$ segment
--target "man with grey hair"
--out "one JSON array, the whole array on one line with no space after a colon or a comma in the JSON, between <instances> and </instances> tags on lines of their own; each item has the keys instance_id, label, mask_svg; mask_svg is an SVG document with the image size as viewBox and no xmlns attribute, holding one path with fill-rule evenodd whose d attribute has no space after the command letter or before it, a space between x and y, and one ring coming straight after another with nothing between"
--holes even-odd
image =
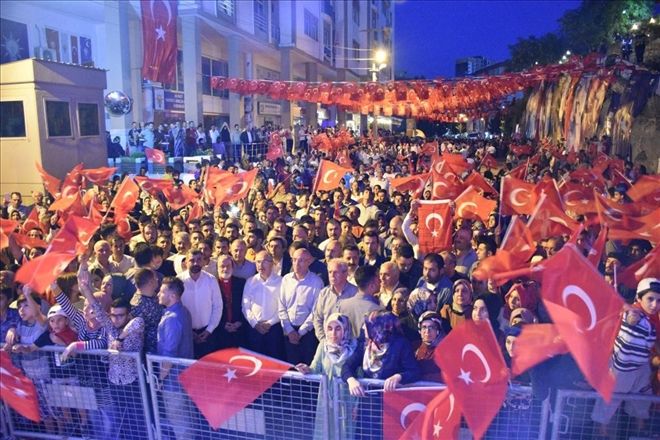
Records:
<instances>
[{"instance_id":1,"label":"man with grey hair","mask_svg":"<svg viewBox=\"0 0 660 440\"><path fill-rule=\"evenodd\" d=\"M313 312L313 323L316 336L319 341L325 339L325 320L333 313L338 312L340 303L345 300L353 297L357 292L357 287L348 282L348 265L346 261L340 258L334 258L329 260L327 264L328 270L329 285L325 287L321 290Z\"/></svg>"}]
</instances>

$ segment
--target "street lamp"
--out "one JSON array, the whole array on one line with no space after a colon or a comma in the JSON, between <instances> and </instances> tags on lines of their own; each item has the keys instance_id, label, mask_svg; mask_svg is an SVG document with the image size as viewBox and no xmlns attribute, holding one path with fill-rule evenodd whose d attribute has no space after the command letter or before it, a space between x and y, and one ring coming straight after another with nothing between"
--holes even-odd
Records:
<instances>
[{"instance_id":1,"label":"street lamp","mask_svg":"<svg viewBox=\"0 0 660 440\"><path fill-rule=\"evenodd\" d=\"M372 81L377 83L378 79L378 73L382 70L387 67L386 60L387 62L388 54L385 49L380 48L375 51L372 60L372 67L370 70L372 74Z\"/></svg>"}]
</instances>

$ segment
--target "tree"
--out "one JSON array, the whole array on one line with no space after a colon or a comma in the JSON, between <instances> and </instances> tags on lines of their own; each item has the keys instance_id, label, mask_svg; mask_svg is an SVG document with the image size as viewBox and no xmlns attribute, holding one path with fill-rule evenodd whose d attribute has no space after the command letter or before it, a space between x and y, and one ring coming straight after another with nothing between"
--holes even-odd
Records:
<instances>
[{"instance_id":1,"label":"tree","mask_svg":"<svg viewBox=\"0 0 660 440\"><path fill-rule=\"evenodd\" d=\"M559 61L565 50L565 44L557 34L552 33L548 33L539 38L532 36L525 39L519 38L517 43L509 46L511 57L508 68L512 71L519 71L527 69L537 64L540 65L553 64Z\"/></svg>"},{"instance_id":2,"label":"tree","mask_svg":"<svg viewBox=\"0 0 660 440\"><path fill-rule=\"evenodd\" d=\"M570 50L577 54L586 54L596 49L603 42L608 43L612 42L619 36L630 32L633 24L648 20L652 16L653 0L627 0L611 1L583 0L581 7L566 12L560 19L560 31Z\"/></svg>"}]
</instances>

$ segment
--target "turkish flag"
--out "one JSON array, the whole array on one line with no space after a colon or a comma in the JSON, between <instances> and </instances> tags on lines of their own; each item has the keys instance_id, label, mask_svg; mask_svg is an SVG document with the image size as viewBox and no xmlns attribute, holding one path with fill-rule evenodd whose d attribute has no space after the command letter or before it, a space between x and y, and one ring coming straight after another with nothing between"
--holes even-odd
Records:
<instances>
[{"instance_id":1,"label":"turkish flag","mask_svg":"<svg viewBox=\"0 0 660 440\"><path fill-rule=\"evenodd\" d=\"M495 209L497 205L497 201L484 198L475 187L470 186L455 199L456 209L454 218L474 219L478 219L487 224L490 215Z\"/></svg>"},{"instance_id":2,"label":"turkish flag","mask_svg":"<svg viewBox=\"0 0 660 440\"><path fill-rule=\"evenodd\" d=\"M100 225L100 223L88 218L74 215L70 215L63 225L51 241L47 252L64 253L74 253L78 255L85 253L88 249L89 244Z\"/></svg>"},{"instance_id":3,"label":"turkish flag","mask_svg":"<svg viewBox=\"0 0 660 440\"><path fill-rule=\"evenodd\" d=\"M347 173L350 173L354 170L339 166L330 161L322 160L317 173L313 193L317 191L328 191L333 190L339 187L342 179Z\"/></svg>"},{"instance_id":4,"label":"turkish flag","mask_svg":"<svg viewBox=\"0 0 660 440\"><path fill-rule=\"evenodd\" d=\"M205 356L190 366L179 375L179 381L191 399L197 406L212 428L218 429L235 414L245 408L272 386L291 368L291 364L274 359L240 348L227 348Z\"/></svg>"},{"instance_id":5,"label":"turkish flag","mask_svg":"<svg viewBox=\"0 0 660 440\"><path fill-rule=\"evenodd\" d=\"M178 187L167 188L163 192L168 202L171 209L177 210L191 203L199 198L199 194L189 187L185 185Z\"/></svg>"},{"instance_id":6,"label":"turkish flag","mask_svg":"<svg viewBox=\"0 0 660 440\"><path fill-rule=\"evenodd\" d=\"M80 191L76 191L72 193L68 192L67 193L66 197L63 192L61 197L53 202L48 208L49 211L57 211L61 212L64 219L70 215L86 215L87 213L82 201L82 197Z\"/></svg>"},{"instance_id":7,"label":"turkish flag","mask_svg":"<svg viewBox=\"0 0 660 440\"><path fill-rule=\"evenodd\" d=\"M598 272L594 266L571 245L566 245L556 254L545 262L542 281L542 299L560 335L565 342L586 379L606 401L610 400L614 385L614 377L610 374L608 365L615 337L617 333L623 302L620 297Z\"/></svg>"},{"instance_id":8,"label":"turkish flag","mask_svg":"<svg viewBox=\"0 0 660 440\"><path fill-rule=\"evenodd\" d=\"M526 178L528 165L529 165L529 161L520 164L511 170L508 174L508 176L510 176L520 180L524 180Z\"/></svg>"},{"instance_id":9,"label":"turkish flag","mask_svg":"<svg viewBox=\"0 0 660 440\"><path fill-rule=\"evenodd\" d=\"M44 240L37 238L33 238L21 233L14 233L13 237L15 241L19 246L24 248L31 249L36 247L40 247L45 249L49 246Z\"/></svg>"},{"instance_id":10,"label":"turkish flag","mask_svg":"<svg viewBox=\"0 0 660 440\"><path fill-rule=\"evenodd\" d=\"M536 246L533 238L532 233L525 223L521 220L519 216L513 216L506 233L501 242L500 249L509 252L513 260L520 263L527 263L536 251Z\"/></svg>"},{"instance_id":11,"label":"turkish flag","mask_svg":"<svg viewBox=\"0 0 660 440\"><path fill-rule=\"evenodd\" d=\"M38 423L41 421L37 391L33 382L23 374L21 370L13 365L12 361L8 353L4 351L0 351L0 398L10 407L22 416L34 422Z\"/></svg>"},{"instance_id":12,"label":"turkish flag","mask_svg":"<svg viewBox=\"0 0 660 440\"><path fill-rule=\"evenodd\" d=\"M632 289L636 289L637 285L642 279L650 277L656 278L660 277L660 246L656 246L646 255L638 261L628 266L619 273L618 282Z\"/></svg>"},{"instance_id":13,"label":"turkish flag","mask_svg":"<svg viewBox=\"0 0 660 440\"><path fill-rule=\"evenodd\" d=\"M491 154L487 153L486 153L482 159L480 164L480 168L483 167L492 168L496 168L498 165L497 161Z\"/></svg>"},{"instance_id":14,"label":"turkish flag","mask_svg":"<svg viewBox=\"0 0 660 440\"><path fill-rule=\"evenodd\" d=\"M142 176L135 176L134 180L142 190L148 193L152 196L157 197L162 193L173 188L173 181L169 179L155 179Z\"/></svg>"},{"instance_id":15,"label":"turkish flag","mask_svg":"<svg viewBox=\"0 0 660 440\"><path fill-rule=\"evenodd\" d=\"M553 324L529 324L523 326L521 334L516 338L513 348L512 367L511 371L513 376L517 376L531 368L557 355L568 353L568 348Z\"/></svg>"},{"instance_id":16,"label":"turkish flag","mask_svg":"<svg viewBox=\"0 0 660 440\"><path fill-rule=\"evenodd\" d=\"M205 167L206 171L204 175L203 186L203 194L204 200L208 205L214 203L215 197L215 188L226 178L233 175L233 173L214 167Z\"/></svg>"},{"instance_id":17,"label":"turkish flag","mask_svg":"<svg viewBox=\"0 0 660 440\"><path fill-rule=\"evenodd\" d=\"M51 251L29 261L21 266L17 272L15 278L17 282L27 285L36 292L43 293L61 273L65 271L71 261L76 258L76 254L68 252L53 252Z\"/></svg>"},{"instance_id":18,"label":"turkish flag","mask_svg":"<svg viewBox=\"0 0 660 440\"><path fill-rule=\"evenodd\" d=\"M451 249L452 243L452 224L451 211L449 201L420 201L420 205L418 209L418 216L419 220L418 225L419 243L421 253L439 252L443 250Z\"/></svg>"},{"instance_id":19,"label":"turkish flag","mask_svg":"<svg viewBox=\"0 0 660 440\"><path fill-rule=\"evenodd\" d=\"M531 146L527 145L511 145L510 149L516 156L529 155L531 155L533 151Z\"/></svg>"},{"instance_id":20,"label":"turkish flag","mask_svg":"<svg viewBox=\"0 0 660 440\"><path fill-rule=\"evenodd\" d=\"M499 194L497 190L479 173L473 170L464 180L464 185L469 186L471 185L480 190L485 194L490 194L495 195Z\"/></svg>"},{"instance_id":21,"label":"turkish flag","mask_svg":"<svg viewBox=\"0 0 660 440\"><path fill-rule=\"evenodd\" d=\"M444 380L455 397L458 404L474 437L478 439L483 436L492 420L500 409L507 393L509 373L491 326L488 322L479 323L468 320L455 327L438 345L434 355L435 361L441 369Z\"/></svg>"},{"instance_id":22,"label":"turkish flag","mask_svg":"<svg viewBox=\"0 0 660 440\"><path fill-rule=\"evenodd\" d=\"M535 185L508 175L501 179L501 184L500 199L501 197L500 207L502 215L525 214L531 214L537 202L537 197L534 191Z\"/></svg>"},{"instance_id":23,"label":"turkish flag","mask_svg":"<svg viewBox=\"0 0 660 440\"><path fill-rule=\"evenodd\" d=\"M337 153L336 158L337 163L341 166L346 168L351 167L351 161L349 156L348 151L345 147Z\"/></svg>"},{"instance_id":24,"label":"turkish flag","mask_svg":"<svg viewBox=\"0 0 660 440\"><path fill-rule=\"evenodd\" d=\"M559 189L564 205L567 211L571 211L577 214L585 214L597 211L594 203L594 194L592 188L577 183L569 182L565 182Z\"/></svg>"},{"instance_id":25,"label":"turkish flag","mask_svg":"<svg viewBox=\"0 0 660 440\"><path fill-rule=\"evenodd\" d=\"M543 194L538 203L527 224L535 240L539 241L544 238L565 234L569 235L578 228L578 223L570 217L559 207L553 203Z\"/></svg>"},{"instance_id":26,"label":"turkish flag","mask_svg":"<svg viewBox=\"0 0 660 440\"><path fill-rule=\"evenodd\" d=\"M143 43L143 59L142 74L143 78L153 81L168 84L174 83L177 64L177 1L171 0L141 0Z\"/></svg>"},{"instance_id":27,"label":"turkish flag","mask_svg":"<svg viewBox=\"0 0 660 440\"><path fill-rule=\"evenodd\" d=\"M440 390L397 389L393 392L388 392L383 394L383 440L399 440L407 429L415 424L416 421L421 421L423 413L427 405ZM422 423L417 423L420 427Z\"/></svg>"},{"instance_id":28,"label":"turkish flag","mask_svg":"<svg viewBox=\"0 0 660 440\"><path fill-rule=\"evenodd\" d=\"M191 208L190 209L186 223L187 224L189 225L191 221L199 219L203 216L204 212L204 207L202 201L198 199L193 203Z\"/></svg>"},{"instance_id":29,"label":"turkish flag","mask_svg":"<svg viewBox=\"0 0 660 440\"><path fill-rule=\"evenodd\" d=\"M140 191L139 187L130 177L126 176L120 186L112 202L110 207L115 208L115 212L120 211L127 213L133 209L137 201Z\"/></svg>"},{"instance_id":30,"label":"turkish flag","mask_svg":"<svg viewBox=\"0 0 660 440\"><path fill-rule=\"evenodd\" d=\"M632 186L632 182L621 172L615 169L611 171L611 177L612 185L615 186L621 184L625 185L628 188Z\"/></svg>"},{"instance_id":31,"label":"turkish flag","mask_svg":"<svg viewBox=\"0 0 660 440\"><path fill-rule=\"evenodd\" d=\"M20 229L25 233L35 228L43 231L39 218L38 211L37 207L33 207L28 216L23 223Z\"/></svg>"},{"instance_id":32,"label":"turkish flag","mask_svg":"<svg viewBox=\"0 0 660 440\"><path fill-rule=\"evenodd\" d=\"M655 203L657 207L660 203L660 175L641 175L639 178L627 192L627 195L633 200L637 202L644 201Z\"/></svg>"},{"instance_id":33,"label":"turkish flag","mask_svg":"<svg viewBox=\"0 0 660 440\"><path fill-rule=\"evenodd\" d=\"M598 268L600 262L605 249L605 245L608 238L608 230L607 226L601 226L599 233L590 250L586 258L594 265L594 267Z\"/></svg>"},{"instance_id":34,"label":"turkish flag","mask_svg":"<svg viewBox=\"0 0 660 440\"><path fill-rule=\"evenodd\" d=\"M465 190L465 186L456 175L451 171L447 171L448 167L442 167L446 172L442 173L438 172L437 167L433 167L431 173L432 193L432 197L434 200L443 199L454 199Z\"/></svg>"},{"instance_id":35,"label":"turkish flag","mask_svg":"<svg viewBox=\"0 0 660 440\"><path fill-rule=\"evenodd\" d=\"M432 141L434 142L428 142L423 145L422 150L422 154L426 155L431 156L438 153L438 148L439 146L437 141Z\"/></svg>"},{"instance_id":36,"label":"turkish flag","mask_svg":"<svg viewBox=\"0 0 660 440\"><path fill-rule=\"evenodd\" d=\"M268 150L266 154L266 159L272 162L273 162L277 159L283 156L283 150L281 142L270 142L268 148Z\"/></svg>"},{"instance_id":37,"label":"turkish flag","mask_svg":"<svg viewBox=\"0 0 660 440\"><path fill-rule=\"evenodd\" d=\"M85 169L81 170L81 174L83 175L86 180L94 184L102 184L106 182L116 173L117 169L116 167L99 167L101 168Z\"/></svg>"},{"instance_id":38,"label":"turkish flag","mask_svg":"<svg viewBox=\"0 0 660 440\"><path fill-rule=\"evenodd\" d=\"M4 219L0 218L0 249L3 249L9 246L9 239L8 241L9 234L13 233L20 224L20 222L11 220Z\"/></svg>"},{"instance_id":39,"label":"turkish flag","mask_svg":"<svg viewBox=\"0 0 660 440\"><path fill-rule=\"evenodd\" d=\"M159 164L166 164L166 154L161 150L153 148L145 147L144 149L147 160Z\"/></svg>"},{"instance_id":40,"label":"turkish flag","mask_svg":"<svg viewBox=\"0 0 660 440\"><path fill-rule=\"evenodd\" d=\"M446 153L446 152L440 155L441 160L445 161L457 175L459 175L466 171L470 170L470 165L461 154Z\"/></svg>"},{"instance_id":41,"label":"turkish flag","mask_svg":"<svg viewBox=\"0 0 660 440\"><path fill-rule=\"evenodd\" d=\"M397 178L390 179L390 184L391 188L400 192L405 193L406 191L410 191L416 193L424 189L426 183L430 176L429 173L415 175Z\"/></svg>"},{"instance_id":42,"label":"turkish flag","mask_svg":"<svg viewBox=\"0 0 660 440\"><path fill-rule=\"evenodd\" d=\"M645 216L633 218L627 216L622 219L622 226L615 225L609 230L608 239L615 240L628 240L638 238L650 241L652 243L656 244L660 243L660 209L656 209L654 212Z\"/></svg>"},{"instance_id":43,"label":"turkish flag","mask_svg":"<svg viewBox=\"0 0 660 440\"><path fill-rule=\"evenodd\" d=\"M593 172L593 169L584 167L583 168L579 168L573 171L569 175L569 179L580 182L585 185L595 187L599 189L603 189L605 182L601 175L598 175Z\"/></svg>"},{"instance_id":44,"label":"turkish flag","mask_svg":"<svg viewBox=\"0 0 660 440\"><path fill-rule=\"evenodd\" d=\"M553 204L559 207L564 211L563 201L562 197L560 193L555 180L546 178L538 182L534 187L534 191L537 196L537 200L539 200L542 194L545 194L546 198Z\"/></svg>"},{"instance_id":45,"label":"turkish flag","mask_svg":"<svg viewBox=\"0 0 660 440\"><path fill-rule=\"evenodd\" d=\"M40 163L35 163L37 169L40 175L44 185L47 191L54 197L59 193L60 190L61 180L47 173Z\"/></svg>"},{"instance_id":46,"label":"turkish flag","mask_svg":"<svg viewBox=\"0 0 660 440\"><path fill-rule=\"evenodd\" d=\"M497 286L501 286L514 277L520 276L517 271L524 268L529 271L529 264L516 260L509 251L503 250L498 250L495 255L489 256L479 262L472 274L474 278L484 281L491 280L495 281Z\"/></svg>"},{"instance_id":47,"label":"turkish flag","mask_svg":"<svg viewBox=\"0 0 660 440\"><path fill-rule=\"evenodd\" d=\"M226 178L217 186L215 194L215 202L217 206L223 203L230 203L243 198L247 197L250 190L254 185L254 181L258 173L258 169L254 169L245 173L231 174Z\"/></svg>"},{"instance_id":48,"label":"turkish flag","mask_svg":"<svg viewBox=\"0 0 660 440\"><path fill-rule=\"evenodd\" d=\"M117 234L123 238L128 241L133 235L130 222L128 218L128 213L121 210L116 210L114 214L114 222L117 226Z\"/></svg>"},{"instance_id":49,"label":"turkish flag","mask_svg":"<svg viewBox=\"0 0 660 440\"><path fill-rule=\"evenodd\" d=\"M426 409L408 426L403 434L398 438L401 440L417 440L421 439L428 440L432 439L437 440L452 440L458 438L461 418L461 410L453 394L446 388L439 392L433 391L433 397L426 405ZM389 432L384 429L385 437ZM426 393L423 391L418 391L418 393ZM385 396L389 394L396 394L394 393L386 393Z\"/></svg>"},{"instance_id":50,"label":"turkish flag","mask_svg":"<svg viewBox=\"0 0 660 440\"><path fill-rule=\"evenodd\" d=\"M82 185L82 177L83 164L79 163L73 167L65 177L61 185L60 198L69 198L73 197L77 193L79 193Z\"/></svg>"}]
</instances>

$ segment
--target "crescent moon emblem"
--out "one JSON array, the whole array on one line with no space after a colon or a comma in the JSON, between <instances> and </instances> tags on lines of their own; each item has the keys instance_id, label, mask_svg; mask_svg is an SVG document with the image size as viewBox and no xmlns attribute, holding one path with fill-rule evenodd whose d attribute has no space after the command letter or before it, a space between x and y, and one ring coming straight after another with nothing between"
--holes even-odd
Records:
<instances>
[{"instance_id":1,"label":"crescent moon emblem","mask_svg":"<svg viewBox=\"0 0 660 440\"><path fill-rule=\"evenodd\" d=\"M437 219L441 230L444 226L444 221L442 217L442 216L436 213L431 213L426 217L425 222L426 227L430 230L435 230L435 229L431 227L430 223L433 219Z\"/></svg>"},{"instance_id":2,"label":"crescent moon emblem","mask_svg":"<svg viewBox=\"0 0 660 440\"><path fill-rule=\"evenodd\" d=\"M247 186L247 182L243 181L237 183L232 186L232 192L235 186L236 187L239 183L240 185L240 189L232 194L236 195L243 193L246 190Z\"/></svg>"},{"instance_id":3,"label":"crescent moon emblem","mask_svg":"<svg viewBox=\"0 0 660 440\"><path fill-rule=\"evenodd\" d=\"M229 361L230 364L235 360L239 359L249 361L253 363L254 364L254 368L253 369L250 373L245 376L246 377L252 376L259 372L263 365L262 361L253 356L243 355L235 355L230 358Z\"/></svg>"},{"instance_id":4,"label":"crescent moon emblem","mask_svg":"<svg viewBox=\"0 0 660 440\"><path fill-rule=\"evenodd\" d=\"M407 428L405 422L406 419L409 414L415 412L423 412L426 408L426 406L419 402L415 402L406 406L402 411L400 417L400 422L401 426L404 430Z\"/></svg>"},{"instance_id":5,"label":"crescent moon emblem","mask_svg":"<svg viewBox=\"0 0 660 440\"><path fill-rule=\"evenodd\" d=\"M529 191L523 188L517 188L512 191L509 197L510 201L515 206L521 207L519 206L524 206L528 203L526 202L520 202L517 197L518 194L522 192L523 193L527 194L527 200L529 199L530 195Z\"/></svg>"},{"instance_id":6,"label":"crescent moon emblem","mask_svg":"<svg viewBox=\"0 0 660 440\"><path fill-rule=\"evenodd\" d=\"M172 13L170 4L168 0L161 0L164 4L168 14L167 26L169 26L172 17ZM151 0L150 4L150 8L152 17L154 17L154 6L155 0Z\"/></svg>"},{"instance_id":7,"label":"crescent moon emblem","mask_svg":"<svg viewBox=\"0 0 660 440\"><path fill-rule=\"evenodd\" d=\"M568 228L569 227L566 221L563 219L559 217L549 217L549 220L551 220L557 223L559 223Z\"/></svg>"},{"instance_id":8,"label":"crescent moon emblem","mask_svg":"<svg viewBox=\"0 0 660 440\"><path fill-rule=\"evenodd\" d=\"M489 381L491 377L491 370L489 365L484 355L479 348L474 345L470 343L471 344L466 344L463 348L461 356L461 361L463 361L464 357L467 352L471 352L475 354L479 359L483 365L485 370L485 374L484 378L479 382L484 383Z\"/></svg>"},{"instance_id":9,"label":"crescent moon emblem","mask_svg":"<svg viewBox=\"0 0 660 440\"><path fill-rule=\"evenodd\" d=\"M584 303L588 310L590 315L590 324L586 330L591 330L595 327L596 323L597 315L594 305L589 295L581 288L572 284L565 287L562 292L562 299L563 305L568 308L567 303L567 299L571 296L576 296ZM578 331L583 332L579 328Z\"/></svg>"},{"instance_id":10,"label":"crescent moon emblem","mask_svg":"<svg viewBox=\"0 0 660 440\"><path fill-rule=\"evenodd\" d=\"M338 174L337 171L333 170L330 170L324 174L322 181L326 184L331 184L331 182L327 179L334 174Z\"/></svg>"},{"instance_id":11,"label":"crescent moon emblem","mask_svg":"<svg viewBox=\"0 0 660 440\"><path fill-rule=\"evenodd\" d=\"M477 204L473 202L465 202L461 204L457 212L459 217L463 217L463 210L464 210L466 206L472 206L476 209L475 210L477 209Z\"/></svg>"},{"instance_id":12,"label":"crescent moon emblem","mask_svg":"<svg viewBox=\"0 0 660 440\"><path fill-rule=\"evenodd\" d=\"M449 395L449 403L450 407L449 412L447 416L446 421L450 421L449 420L453 413L454 409L455 399L453 394L451 392Z\"/></svg>"},{"instance_id":13,"label":"crescent moon emblem","mask_svg":"<svg viewBox=\"0 0 660 440\"><path fill-rule=\"evenodd\" d=\"M569 196L572 194L576 193L580 196L581 192L577 190L573 190L566 192L566 193L563 197L564 203L568 206L574 206L578 204L577 202L573 202L571 198Z\"/></svg>"}]
</instances>

